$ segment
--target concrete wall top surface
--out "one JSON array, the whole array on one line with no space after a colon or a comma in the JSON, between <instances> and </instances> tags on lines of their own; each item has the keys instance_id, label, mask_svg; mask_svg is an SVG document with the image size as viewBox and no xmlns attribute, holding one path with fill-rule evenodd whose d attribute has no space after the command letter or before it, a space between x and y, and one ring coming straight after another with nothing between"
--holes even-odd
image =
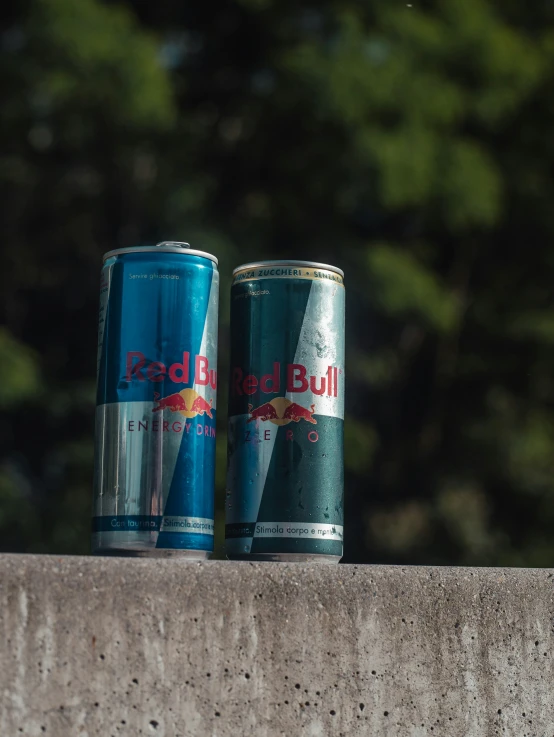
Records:
<instances>
[{"instance_id":1,"label":"concrete wall top surface","mask_svg":"<svg viewBox=\"0 0 554 737\"><path fill-rule=\"evenodd\" d=\"M314 735L406 737L445 735L455 737L554 737L554 603L553 572L545 570L488 569L211 562L2 555L0 561L0 736L110 737L146 735L150 737Z\"/></svg>"}]
</instances>

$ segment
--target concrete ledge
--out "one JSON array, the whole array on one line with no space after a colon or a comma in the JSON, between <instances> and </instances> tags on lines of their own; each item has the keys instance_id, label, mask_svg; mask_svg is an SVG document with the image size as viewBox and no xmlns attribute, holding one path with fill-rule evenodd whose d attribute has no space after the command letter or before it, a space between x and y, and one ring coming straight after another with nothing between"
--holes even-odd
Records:
<instances>
[{"instance_id":1,"label":"concrete ledge","mask_svg":"<svg viewBox=\"0 0 554 737\"><path fill-rule=\"evenodd\" d=\"M554 574L541 570L417 568L222 563L187 564L170 561L0 555L0 736L107 737L147 735L160 737L337 735L481 737L491 735L551 737L554 733L553 656Z\"/></svg>"}]
</instances>

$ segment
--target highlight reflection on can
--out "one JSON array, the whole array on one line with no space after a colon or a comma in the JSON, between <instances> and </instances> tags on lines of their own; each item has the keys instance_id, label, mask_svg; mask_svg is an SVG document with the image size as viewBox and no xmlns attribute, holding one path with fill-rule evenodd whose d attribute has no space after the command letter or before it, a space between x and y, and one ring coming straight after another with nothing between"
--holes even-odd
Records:
<instances>
[{"instance_id":1,"label":"highlight reflection on can","mask_svg":"<svg viewBox=\"0 0 554 737\"><path fill-rule=\"evenodd\" d=\"M101 276L95 457L94 505L92 531L92 552L103 554L145 556L178 556L196 559L206 558L213 550L216 401L217 319L219 278L215 256L191 249L186 243L166 242L154 246L120 249L106 253Z\"/></svg>"},{"instance_id":2,"label":"highlight reflection on can","mask_svg":"<svg viewBox=\"0 0 554 737\"><path fill-rule=\"evenodd\" d=\"M305 261L271 261L243 265L234 270L231 294L231 366L229 396L228 469L226 496L226 554L231 559L338 562L343 553L343 455L345 294L342 271L333 266Z\"/></svg>"}]
</instances>

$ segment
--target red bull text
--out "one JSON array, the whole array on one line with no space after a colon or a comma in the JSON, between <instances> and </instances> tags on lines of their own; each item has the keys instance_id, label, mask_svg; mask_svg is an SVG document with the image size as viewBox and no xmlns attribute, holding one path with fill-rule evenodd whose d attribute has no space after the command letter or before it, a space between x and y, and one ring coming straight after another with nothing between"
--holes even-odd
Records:
<instances>
[{"instance_id":1,"label":"red bull text","mask_svg":"<svg viewBox=\"0 0 554 737\"><path fill-rule=\"evenodd\" d=\"M309 262L290 261L247 264L234 270L231 298L231 363L229 403L228 462L226 498L226 553L231 559L339 562L343 551L343 428L344 406L344 325L345 294L342 271L331 266Z\"/></svg>"},{"instance_id":2,"label":"red bull text","mask_svg":"<svg viewBox=\"0 0 554 737\"><path fill-rule=\"evenodd\" d=\"M101 278L93 524L92 529L92 551L101 554L145 556L177 556L203 560L213 551L215 450L216 425L218 272L216 259L209 254L191 249L187 244L167 241L156 246L122 249L106 253Z\"/></svg>"}]
</instances>

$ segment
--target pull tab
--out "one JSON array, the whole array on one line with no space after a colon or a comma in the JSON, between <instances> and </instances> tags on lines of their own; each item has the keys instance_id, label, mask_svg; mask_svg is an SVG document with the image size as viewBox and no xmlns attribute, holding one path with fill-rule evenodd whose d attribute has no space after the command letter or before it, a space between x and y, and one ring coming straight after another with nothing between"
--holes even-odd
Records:
<instances>
[{"instance_id":1,"label":"pull tab","mask_svg":"<svg viewBox=\"0 0 554 737\"><path fill-rule=\"evenodd\" d=\"M156 247L169 247L167 246L173 247L190 248L190 244L185 242L169 241L164 241L159 243L158 244L157 242Z\"/></svg>"}]
</instances>

